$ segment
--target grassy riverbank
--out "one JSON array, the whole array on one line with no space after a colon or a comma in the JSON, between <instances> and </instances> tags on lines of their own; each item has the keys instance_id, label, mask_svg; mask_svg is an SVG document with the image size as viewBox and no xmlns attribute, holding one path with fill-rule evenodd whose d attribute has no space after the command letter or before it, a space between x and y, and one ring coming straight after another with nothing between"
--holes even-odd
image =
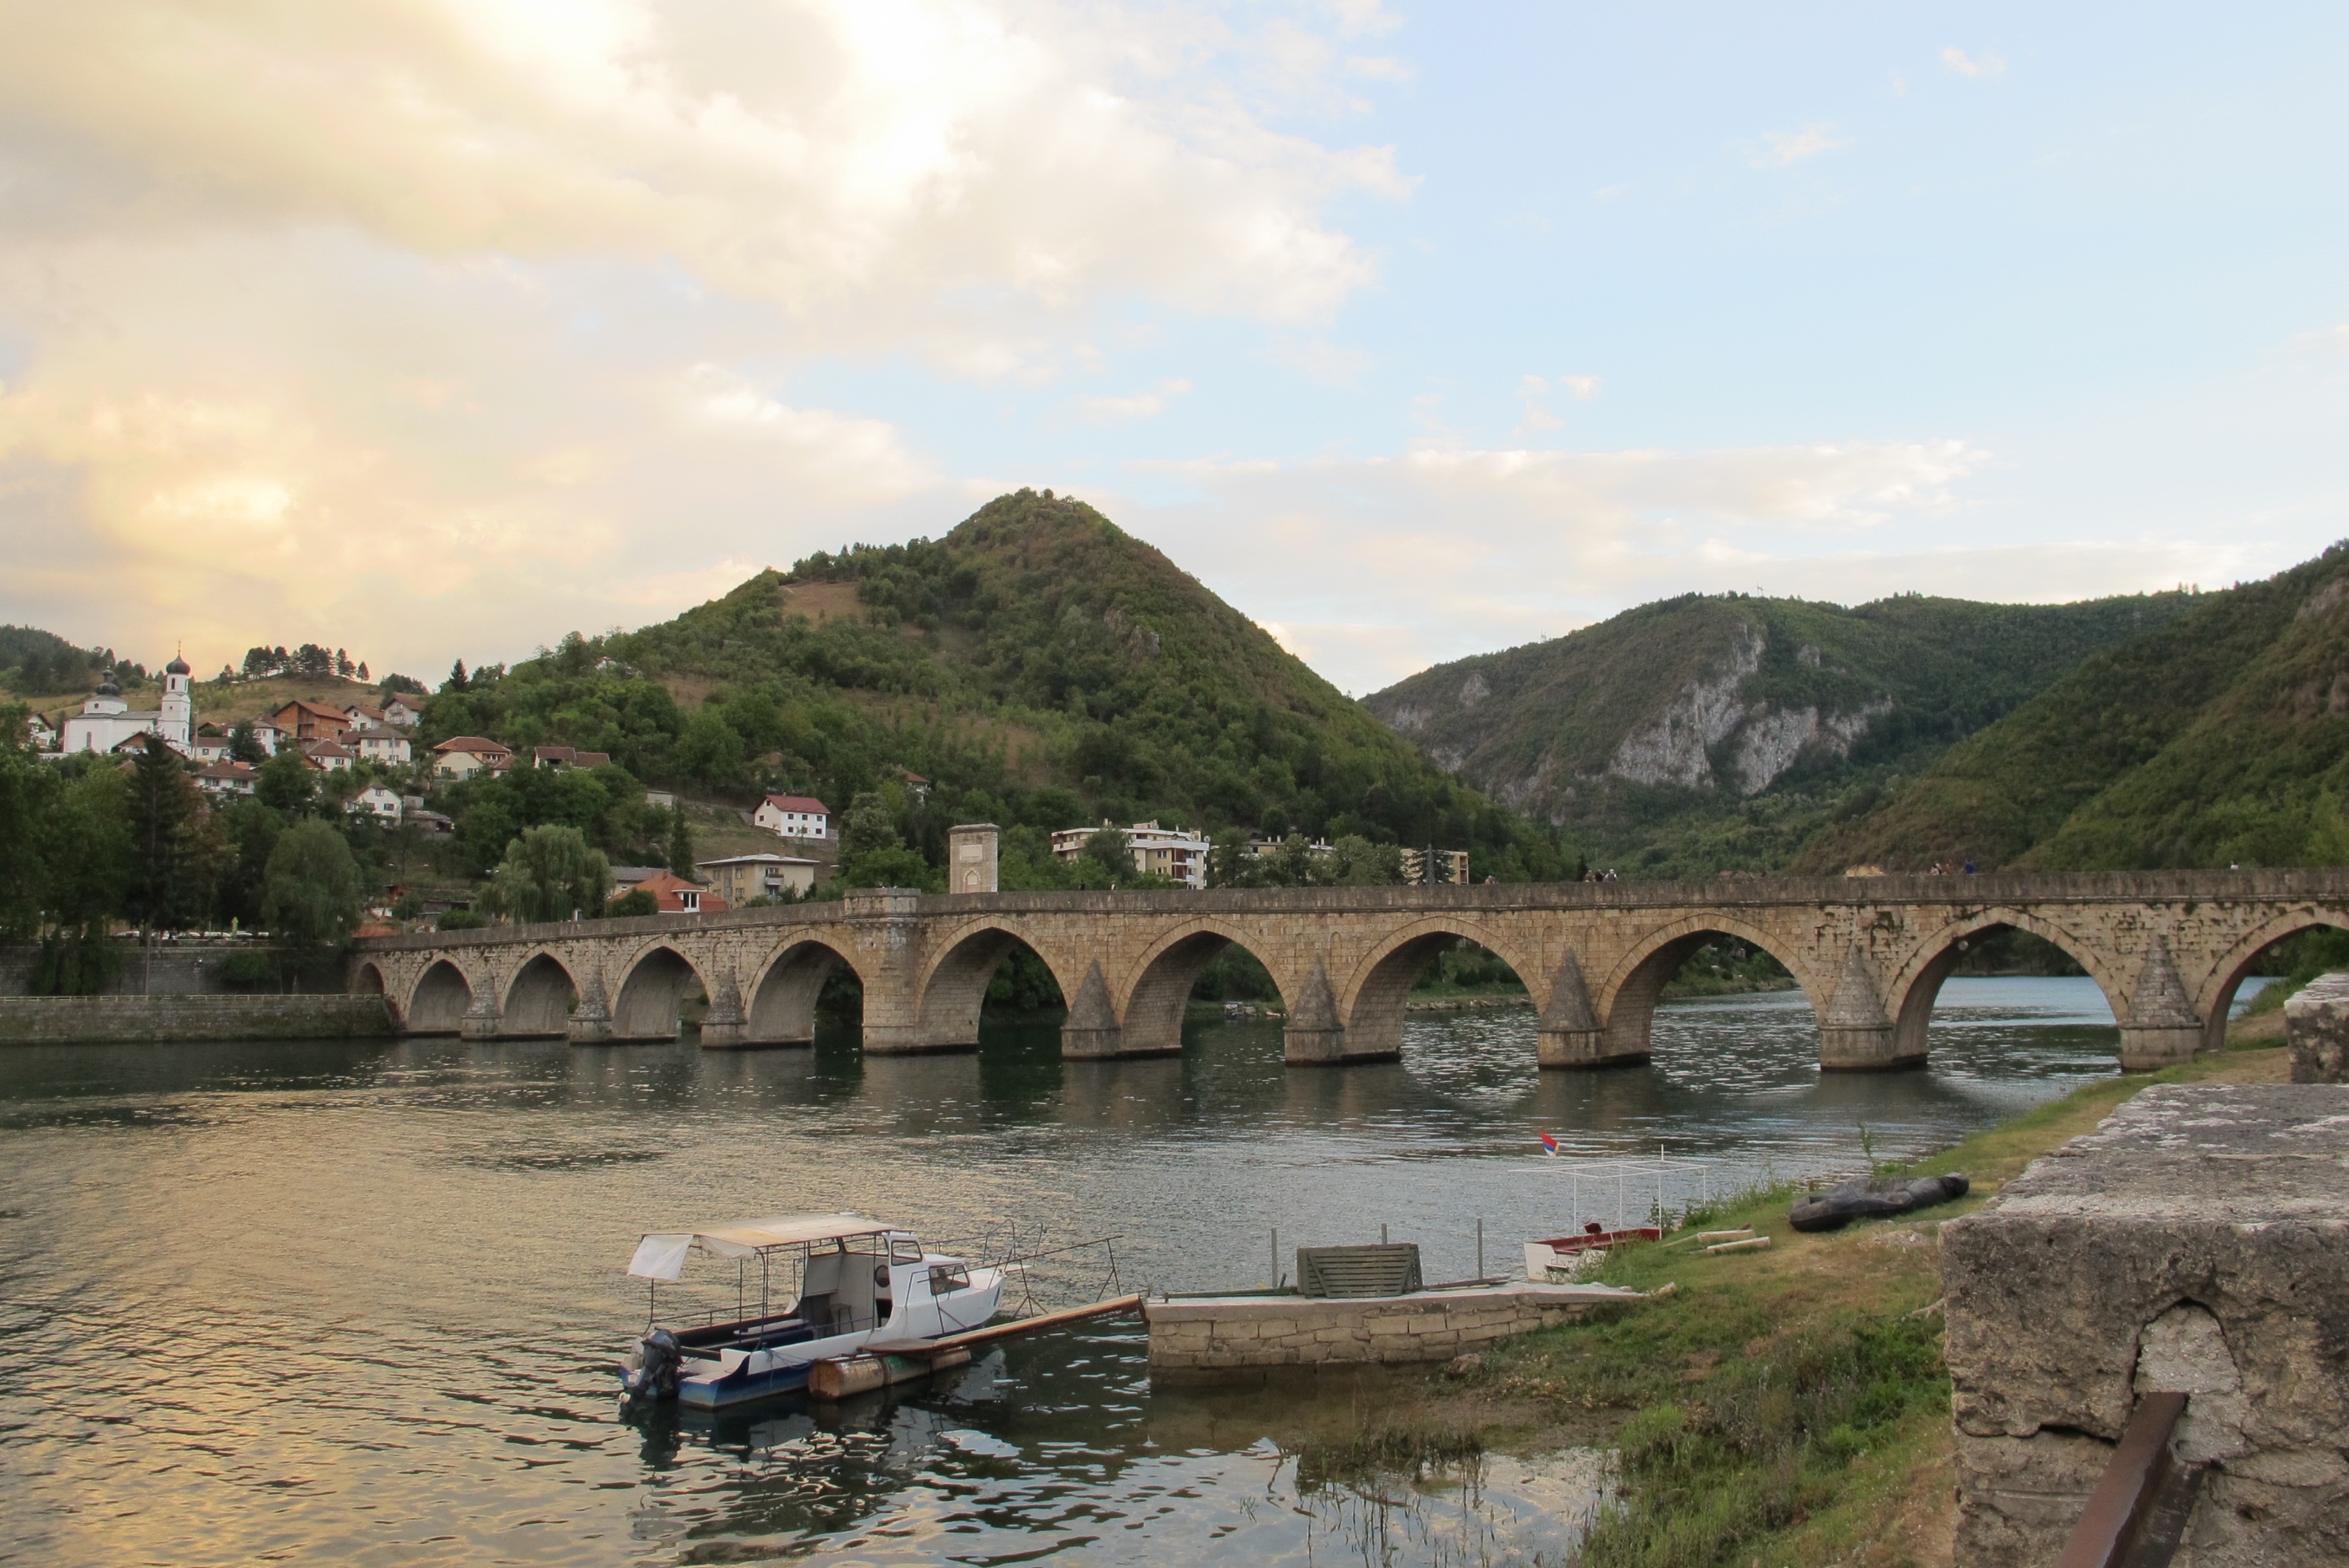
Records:
<instances>
[{"instance_id":1,"label":"grassy riverbank","mask_svg":"<svg viewBox=\"0 0 2349 1568\"><path fill-rule=\"evenodd\" d=\"M1536 1451L1574 1442L1611 1443L1620 1455L1617 1497L1586 1540L1578 1563L1656 1568L1785 1568L1833 1562L1868 1568L1948 1563L1954 1487L1941 1345L1938 1239L1940 1222L1977 1208L2034 1158L2093 1128L2119 1103L2154 1082L2284 1080L2283 1051L2237 1048L2151 1076L2100 1080L1901 1171L1968 1172L1974 1194L1914 1221L1860 1223L1836 1233L1803 1236L1785 1223L1790 1192L1769 1192L1722 1208L1702 1228L1750 1225L1773 1240L1767 1252L1705 1255L1692 1239L1619 1253L1599 1278L1648 1292L1671 1284L1674 1293L1613 1317L1526 1336L1486 1357L1484 1369L1457 1384L1430 1383L1422 1398L1401 1400L1380 1440Z\"/></svg>"}]
</instances>

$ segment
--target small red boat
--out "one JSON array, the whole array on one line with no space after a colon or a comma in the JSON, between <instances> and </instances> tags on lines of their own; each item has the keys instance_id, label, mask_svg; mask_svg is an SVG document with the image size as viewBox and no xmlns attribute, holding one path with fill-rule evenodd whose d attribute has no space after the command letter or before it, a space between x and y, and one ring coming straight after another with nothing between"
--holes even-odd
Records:
<instances>
[{"instance_id":1,"label":"small red boat","mask_svg":"<svg viewBox=\"0 0 2349 1568\"><path fill-rule=\"evenodd\" d=\"M1549 1240L1527 1242L1525 1245L1528 1279L1537 1283L1547 1282L1551 1270L1571 1273L1590 1265L1593 1261L1588 1254L1605 1253L1615 1246L1642 1242L1660 1242L1664 1234L1661 1227L1649 1226L1608 1230L1596 1222L1588 1222L1581 1233Z\"/></svg>"}]
</instances>

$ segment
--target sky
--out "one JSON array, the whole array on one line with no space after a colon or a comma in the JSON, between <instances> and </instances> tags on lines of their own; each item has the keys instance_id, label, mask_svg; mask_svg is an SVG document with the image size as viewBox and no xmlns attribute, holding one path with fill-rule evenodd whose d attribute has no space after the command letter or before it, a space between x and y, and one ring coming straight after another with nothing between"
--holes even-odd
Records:
<instances>
[{"instance_id":1,"label":"sky","mask_svg":"<svg viewBox=\"0 0 2349 1568\"><path fill-rule=\"evenodd\" d=\"M1901 591L2039 602L2264 576L2349 531L2349 8L2135 5L1126 3L1123 0L0 0L0 615L156 665L177 645L204 672L259 643L344 645L378 674L524 657L566 633L645 624L818 549L941 535L992 495L1025 485L1078 495L1164 552L1348 692L1371 692L1433 662L1550 637L1655 597L1737 589L1854 603Z\"/></svg>"}]
</instances>

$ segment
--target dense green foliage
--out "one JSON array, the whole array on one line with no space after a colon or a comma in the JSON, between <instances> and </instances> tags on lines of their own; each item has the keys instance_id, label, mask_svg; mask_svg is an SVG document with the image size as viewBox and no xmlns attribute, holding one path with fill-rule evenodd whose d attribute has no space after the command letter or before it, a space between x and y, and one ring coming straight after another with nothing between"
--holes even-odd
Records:
<instances>
[{"instance_id":1,"label":"dense green foliage","mask_svg":"<svg viewBox=\"0 0 2349 1568\"><path fill-rule=\"evenodd\" d=\"M1831 823L1862 815L1957 740L2011 713L2084 657L2167 624L2193 607L2193 594L2165 593L2056 605L2003 605L1906 595L1850 608L1806 601L1689 595L1637 608L1563 638L1439 665L1365 700L1371 709L1456 769L1462 779L1559 827L1597 862L1647 876L1706 876L1724 869L1775 870Z\"/></svg>"},{"instance_id":2,"label":"dense green foliage","mask_svg":"<svg viewBox=\"0 0 2349 1568\"><path fill-rule=\"evenodd\" d=\"M1800 860L1817 871L1867 860L1905 868L1961 854L1982 864L2050 869L2349 863L2349 829L2341 805L2349 770L2349 549L2341 548L2271 579L2203 596L2190 614L2115 649L2091 656L2023 708L1959 746L1878 811L1823 836Z\"/></svg>"},{"instance_id":3,"label":"dense green foliage","mask_svg":"<svg viewBox=\"0 0 2349 1568\"><path fill-rule=\"evenodd\" d=\"M267 859L263 911L273 934L297 963L322 963L342 948L356 928L360 915L361 885L357 865L343 835L327 823L312 819L295 823L281 832Z\"/></svg>"},{"instance_id":4,"label":"dense green foliage","mask_svg":"<svg viewBox=\"0 0 2349 1568\"><path fill-rule=\"evenodd\" d=\"M609 862L602 851L591 848L577 827L550 824L527 829L508 844L503 858L479 903L482 913L523 923L566 921L577 914L602 916L613 884Z\"/></svg>"},{"instance_id":5,"label":"dense green foliage","mask_svg":"<svg viewBox=\"0 0 2349 1568\"><path fill-rule=\"evenodd\" d=\"M111 662L110 650L83 649L51 633L29 626L0 625L0 672L15 692L26 696L83 691L95 685L98 673Z\"/></svg>"},{"instance_id":6,"label":"dense green foliage","mask_svg":"<svg viewBox=\"0 0 2349 1568\"><path fill-rule=\"evenodd\" d=\"M428 707L426 741L474 733L519 748L554 741L607 752L632 777L748 801L764 789L814 794L834 806L875 795L888 806L902 854L937 868L951 823L982 820L1043 833L1089 821L1156 819L1170 825L1471 849L1476 876L1556 877L1573 862L1554 839L1462 787L1160 554L1078 501L1024 490L991 502L940 540L815 555L657 626L595 640L574 634L540 658L451 680ZM1007 844L1006 885L1069 885L1040 838ZM501 834L466 827L476 851Z\"/></svg>"}]
</instances>

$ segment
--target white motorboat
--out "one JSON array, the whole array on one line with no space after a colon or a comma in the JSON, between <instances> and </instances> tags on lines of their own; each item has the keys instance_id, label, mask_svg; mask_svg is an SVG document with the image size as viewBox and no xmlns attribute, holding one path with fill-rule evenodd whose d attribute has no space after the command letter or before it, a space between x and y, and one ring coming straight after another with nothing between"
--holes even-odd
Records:
<instances>
[{"instance_id":1,"label":"white motorboat","mask_svg":"<svg viewBox=\"0 0 2349 1568\"><path fill-rule=\"evenodd\" d=\"M672 1398L690 1407L718 1408L804 1387L813 1363L857 1354L869 1345L920 1342L982 1327L996 1315L1003 1290L1004 1271L926 1252L912 1232L858 1216L838 1214L753 1220L643 1236L627 1267L628 1275L649 1282L653 1305L647 1331L621 1366L630 1403ZM659 1285L681 1280L688 1257L696 1253L734 1263L735 1305L660 1321Z\"/></svg>"}]
</instances>

